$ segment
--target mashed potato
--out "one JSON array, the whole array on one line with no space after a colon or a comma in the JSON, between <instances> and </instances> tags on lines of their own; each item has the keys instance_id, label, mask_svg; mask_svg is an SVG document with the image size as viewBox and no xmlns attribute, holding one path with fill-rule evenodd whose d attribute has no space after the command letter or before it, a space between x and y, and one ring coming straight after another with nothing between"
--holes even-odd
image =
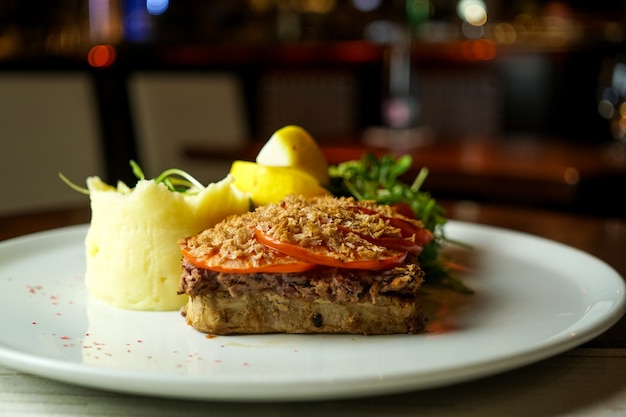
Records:
<instances>
[{"instance_id":1,"label":"mashed potato","mask_svg":"<svg viewBox=\"0 0 626 417\"><path fill-rule=\"evenodd\" d=\"M91 202L92 217L86 238L86 286L90 295L109 304L123 309L164 311L178 309L187 302L187 296L176 295L181 271L178 238L192 235L212 226L231 214L239 214L249 210L249 197L232 186L233 179L229 176L218 183L214 183L194 194L172 192L164 183L141 179L133 190L121 183L116 187L107 184L97 177L91 177L86 180Z\"/></svg>"}]
</instances>

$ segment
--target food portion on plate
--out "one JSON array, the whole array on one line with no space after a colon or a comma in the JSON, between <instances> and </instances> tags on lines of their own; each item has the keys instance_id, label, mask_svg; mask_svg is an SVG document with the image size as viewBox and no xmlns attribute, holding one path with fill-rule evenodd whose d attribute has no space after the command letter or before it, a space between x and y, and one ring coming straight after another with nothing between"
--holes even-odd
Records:
<instances>
[{"instance_id":1,"label":"food portion on plate","mask_svg":"<svg viewBox=\"0 0 626 417\"><path fill-rule=\"evenodd\" d=\"M139 182L132 188L121 182L115 188L95 177L87 178L87 189L78 187L62 177L71 187L90 195L92 216L85 243L87 259L85 282L90 295L118 308L137 310L181 310L189 324L200 331L217 334L282 332L291 333L356 333L369 334L418 333L424 330L424 319L417 293L422 283L439 284L462 293L472 292L452 276L439 249L449 242L442 229L446 221L443 210L430 195L420 189L427 173L424 169L410 185L400 180L412 165L410 157L385 156L380 159L368 153L360 160L329 166L315 140L300 126L287 126L274 132L253 161L234 161L225 179L205 187L182 170L170 169L154 179L147 179L137 164L130 161Z\"/></svg>"},{"instance_id":2,"label":"food portion on plate","mask_svg":"<svg viewBox=\"0 0 626 417\"><path fill-rule=\"evenodd\" d=\"M85 282L89 295L101 300L115 307L132 310L159 311L177 310L187 302L187 297L176 293L180 276L180 252L177 241L180 237L191 235L214 225L229 215L248 211L250 206L248 195L233 186L234 179L229 176L219 182L204 186L180 170L169 170L154 179L147 179L136 164L131 163L138 178L137 184L132 188L121 182L115 187L105 183L98 177L87 178L87 188L72 187L90 196L91 218L85 242L86 263Z\"/></svg>"},{"instance_id":3,"label":"food portion on plate","mask_svg":"<svg viewBox=\"0 0 626 417\"><path fill-rule=\"evenodd\" d=\"M189 302L183 311L188 323L198 330L214 334L251 333L343 333L366 334L418 333L424 329L424 319L418 297L418 290L423 281L423 273L416 259L424 246L432 241L432 235L419 221L403 216L391 207L350 198L289 196L279 202L259 207L253 212L231 217L199 234L180 241L183 257L180 293L189 295Z\"/></svg>"}]
</instances>

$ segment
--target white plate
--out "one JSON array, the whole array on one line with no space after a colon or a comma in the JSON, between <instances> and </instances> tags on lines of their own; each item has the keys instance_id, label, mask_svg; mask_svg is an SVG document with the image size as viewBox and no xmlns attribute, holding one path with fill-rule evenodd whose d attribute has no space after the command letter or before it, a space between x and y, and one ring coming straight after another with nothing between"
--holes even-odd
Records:
<instances>
[{"instance_id":1,"label":"white plate","mask_svg":"<svg viewBox=\"0 0 626 417\"><path fill-rule=\"evenodd\" d=\"M597 259L572 248L540 238L501 229L450 221L447 227L447 236L475 245L471 258L474 270L466 282L477 291L473 296L430 295L427 304L431 317L430 332L419 335L371 336L324 335L267 335L207 337L188 326L178 312L124 312L88 299L82 280L84 268L83 241L87 226L69 227L0 242L0 362L15 369L66 382L122 392L182 398L232 400L290 400L323 399L389 393L440 386L496 373L543 359L581 344L606 331L625 311L625 283L613 269Z\"/></svg>"}]
</instances>

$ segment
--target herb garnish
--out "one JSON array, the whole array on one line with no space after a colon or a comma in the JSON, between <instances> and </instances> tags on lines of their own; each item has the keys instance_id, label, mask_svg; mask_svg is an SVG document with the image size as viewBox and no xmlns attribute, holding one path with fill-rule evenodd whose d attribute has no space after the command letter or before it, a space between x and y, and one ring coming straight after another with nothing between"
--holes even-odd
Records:
<instances>
[{"instance_id":1,"label":"herb garnish","mask_svg":"<svg viewBox=\"0 0 626 417\"><path fill-rule=\"evenodd\" d=\"M205 187L191 175L180 169L172 168L164 171L152 181L164 184L170 191L193 195L200 193ZM81 187L73 183L60 172L58 177L71 188L78 192L88 195L90 192L87 188ZM147 179L143 171L137 162L130 160L130 165L133 173L139 181ZM127 187L123 187L125 190Z\"/></svg>"},{"instance_id":2,"label":"herb garnish","mask_svg":"<svg viewBox=\"0 0 626 417\"><path fill-rule=\"evenodd\" d=\"M443 261L440 256L440 249L445 245L451 243L463 246L467 245L448 239L445 234L444 227L446 222L445 211L428 192L422 191L421 187L428 174L427 168L422 168L410 186L399 178L408 171L412 164L412 158L408 154L397 158L390 154L378 158L369 151L359 160L348 161L329 167L329 173L331 181L329 189L335 196L352 196L358 200L373 200L380 204L392 205L405 204L410 206L416 218L422 221L424 227L431 231L434 237L433 241L425 246L418 259L422 268L425 272L428 283L445 286L461 293L472 293L473 291L453 276L451 269Z\"/></svg>"}]
</instances>

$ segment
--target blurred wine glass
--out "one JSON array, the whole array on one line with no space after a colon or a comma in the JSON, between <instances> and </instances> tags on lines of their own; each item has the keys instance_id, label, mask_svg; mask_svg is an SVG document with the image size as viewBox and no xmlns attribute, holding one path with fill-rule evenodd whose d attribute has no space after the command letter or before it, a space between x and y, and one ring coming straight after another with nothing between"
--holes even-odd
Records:
<instances>
[{"instance_id":1,"label":"blurred wine glass","mask_svg":"<svg viewBox=\"0 0 626 417\"><path fill-rule=\"evenodd\" d=\"M388 21L376 21L369 25L366 31L366 37L370 40L387 46L384 75L385 75L384 96L381 105L382 120L385 126L379 127L370 127L364 134L364 142L369 145L383 147L396 150L407 150L423 145L431 140L430 131L420 125L420 103L413 90L414 79L415 75L411 57L411 35L406 25Z\"/></svg>"}]
</instances>

